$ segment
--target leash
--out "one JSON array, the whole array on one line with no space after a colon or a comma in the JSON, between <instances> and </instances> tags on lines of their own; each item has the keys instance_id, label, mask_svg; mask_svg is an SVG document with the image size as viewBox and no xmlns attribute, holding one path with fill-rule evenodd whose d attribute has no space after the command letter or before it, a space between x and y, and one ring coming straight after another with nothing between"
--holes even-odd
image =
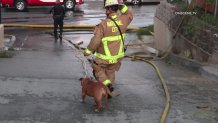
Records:
<instances>
[{"instance_id":1,"label":"leash","mask_svg":"<svg viewBox=\"0 0 218 123\"><path fill-rule=\"evenodd\" d=\"M78 50L76 50L76 55L75 56L81 61L84 72L84 76L87 77L85 76L90 76L89 71L88 73L87 65L86 61L88 60L89 62L89 57L84 56L83 53L83 52L80 46L78 46Z\"/></svg>"},{"instance_id":2,"label":"leash","mask_svg":"<svg viewBox=\"0 0 218 123\"><path fill-rule=\"evenodd\" d=\"M91 76L89 72L88 73L87 65L86 61L89 61L91 64L93 61L93 56L89 56L91 57L90 59L87 55L87 57L83 55L83 50L79 45L72 42L70 42L72 41L65 38L64 39L74 46L76 48L75 52L76 51L75 57L79 59L81 61L82 65L82 67L84 71L83 73L85 77L87 76Z\"/></svg>"}]
</instances>

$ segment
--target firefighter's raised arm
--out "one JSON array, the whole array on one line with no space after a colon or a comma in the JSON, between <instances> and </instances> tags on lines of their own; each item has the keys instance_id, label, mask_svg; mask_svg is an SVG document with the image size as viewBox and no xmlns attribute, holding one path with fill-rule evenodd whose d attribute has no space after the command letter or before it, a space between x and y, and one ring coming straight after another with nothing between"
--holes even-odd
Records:
<instances>
[{"instance_id":1,"label":"firefighter's raised arm","mask_svg":"<svg viewBox=\"0 0 218 123\"><path fill-rule=\"evenodd\" d=\"M131 10L123 3L123 0L118 0L119 4L119 9L121 13L122 13L121 18L126 18L124 19L129 25L130 23L133 19L133 14Z\"/></svg>"}]
</instances>

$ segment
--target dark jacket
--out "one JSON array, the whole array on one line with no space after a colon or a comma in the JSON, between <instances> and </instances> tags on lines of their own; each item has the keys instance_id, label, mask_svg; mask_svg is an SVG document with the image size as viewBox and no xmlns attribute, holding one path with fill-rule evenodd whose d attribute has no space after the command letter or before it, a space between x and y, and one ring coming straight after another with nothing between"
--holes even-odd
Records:
<instances>
[{"instance_id":1,"label":"dark jacket","mask_svg":"<svg viewBox=\"0 0 218 123\"><path fill-rule=\"evenodd\" d=\"M50 13L54 14L53 15L54 20L56 18L62 18L63 19L65 14L65 10L63 6L59 4L57 4L53 7L52 8L50 11Z\"/></svg>"}]
</instances>

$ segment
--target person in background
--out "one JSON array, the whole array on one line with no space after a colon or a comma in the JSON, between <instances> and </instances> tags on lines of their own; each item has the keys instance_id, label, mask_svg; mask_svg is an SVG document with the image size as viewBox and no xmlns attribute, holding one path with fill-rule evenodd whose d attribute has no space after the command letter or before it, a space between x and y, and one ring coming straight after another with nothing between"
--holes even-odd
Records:
<instances>
[{"instance_id":1,"label":"person in background","mask_svg":"<svg viewBox=\"0 0 218 123\"><path fill-rule=\"evenodd\" d=\"M65 10L63 6L61 4L59 0L56 0L56 4L55 6L51 8L50 13L52 13L53 18L54 22L54 34L55 40L56 42L59 37L60 39L60 41L62 41L63 25L64 23L63 22L65 14ZM60 31L60 35L58 37L58 26Z\"/></svg>"}]
</instances>

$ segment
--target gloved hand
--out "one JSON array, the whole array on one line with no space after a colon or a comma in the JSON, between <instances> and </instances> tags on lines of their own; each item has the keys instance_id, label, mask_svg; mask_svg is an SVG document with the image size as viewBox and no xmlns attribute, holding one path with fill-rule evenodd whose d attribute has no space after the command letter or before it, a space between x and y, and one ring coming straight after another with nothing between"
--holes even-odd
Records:
<instances>
[{"instance_id":1,"label":"gloved hand","mask_svg":"<svg viewBox=\"0 0 218 123\"><path fill-rule=\"evenodd\" d=\"M83 52L84 56L89 56L91 54L87 54L85 51L84 54Z\"/></svg>"}]
</instances>

